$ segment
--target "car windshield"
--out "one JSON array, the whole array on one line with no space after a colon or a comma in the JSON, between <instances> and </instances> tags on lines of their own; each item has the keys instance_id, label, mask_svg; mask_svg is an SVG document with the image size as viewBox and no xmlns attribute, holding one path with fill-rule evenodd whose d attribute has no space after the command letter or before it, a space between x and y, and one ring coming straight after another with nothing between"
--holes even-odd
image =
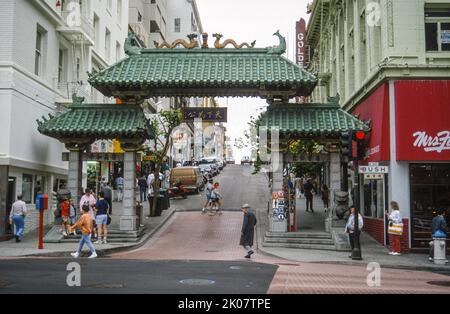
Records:
<instances>
[{"instance_id":1,"label":"car windshield","mask_svg":"<svg viewBox=\"0 0 450 314\"><path fill-rule=\"evenodd\" d=\"M200 164L214 164L216 161L213 159L202 159L200 162Z\"/></svg>"}]
</instances>

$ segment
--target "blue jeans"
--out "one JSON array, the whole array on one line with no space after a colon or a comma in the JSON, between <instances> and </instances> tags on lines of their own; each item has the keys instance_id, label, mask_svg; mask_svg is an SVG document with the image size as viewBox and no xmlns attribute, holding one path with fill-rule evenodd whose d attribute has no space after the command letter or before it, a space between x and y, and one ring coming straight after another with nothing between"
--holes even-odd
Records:
<instances>
[{"instance_id":1,"label":"blue jeans","mask_svg":"<svg viewBox=\"0 0 450 314\"><path fill-rule=\"evenodd\" d=\"M96 252L93 244L91 240L91 236L90 234L86 235L82 234L80 244L79 242L79 246L78 253L81 254L84 244L88 244L87 245L89 249L91 254Z\"/></svg>"},{"instance_id":2,"label":"blue jeans","mask_svg":"<svg viewBox=\"0 0 450 314\"><path fill-rule=\"evenodd\" d=\"M142 204L143 200L145 203L147 200L147 188L145 187L141 187L140 190L140 201Z\"/></svg>"},{"instance_id":3,"label":"blue jeans","mask_svg":"<svg viewBox=\"0 0 450 314\"><path fill-rule=\"evenodd\" d=\"M19 237L22 237L23 235L25 223L24 218L24 216L20 215L14 215L13 218L13 222L15 226L15 235Z\"/></svg>"}]
</instances>

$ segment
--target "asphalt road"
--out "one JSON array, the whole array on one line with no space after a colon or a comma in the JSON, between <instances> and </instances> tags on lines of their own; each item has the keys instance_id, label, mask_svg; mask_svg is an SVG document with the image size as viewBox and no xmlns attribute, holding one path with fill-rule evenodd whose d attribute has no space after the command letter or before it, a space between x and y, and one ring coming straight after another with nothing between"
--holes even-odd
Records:
<instances>
[{"instance_id":1,"label":"asphalt road","mask_svg":"<svg viewBox=\"0 0 450 314\"><path fill-rule=\"evenodd\" d=\"M219 190L223 198L223 209L231 211L240 210L241 205L247 203L256 208L266 208L268 198L270 194L267 177L263 174L252 175L253 166L247 165L227 165L219 175L213 178L214 182L219 182L220 186ZM175 206L177 209L188 210L200 210L205 201L205 192L195 195L191 193L186 200L178 199L171 200L171 206Z\"/></svg>"},{"instance_id":2,"label":"asphalt road","mask_svg":"<svg viewBox=\"0 0 450 314\"><path fill-rule=\"evenodd\" d=\"M0 294L11 293L34 293L47 294L70 293L127 293L200 294L262 294L266 293L277 268L276 265L243 262L237 261L185 261L123 260L101 259L92 260L82 259L20 259L0 261ZM71 271L67 271L67 265L71 262L76 262L80 264L80 287L69 287L66 282L67 277L73 279Z\"/></svg>"}]
</instances>

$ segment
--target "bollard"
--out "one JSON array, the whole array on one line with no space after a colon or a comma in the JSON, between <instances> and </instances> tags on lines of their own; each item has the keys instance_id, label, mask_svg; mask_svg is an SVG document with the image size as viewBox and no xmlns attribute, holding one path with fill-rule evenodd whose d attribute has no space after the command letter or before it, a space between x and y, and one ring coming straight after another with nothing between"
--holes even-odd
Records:
<instances>
[{"instance_id":1,"label":"bollard","mask_svg":"<svg viewBox=\"0 0 450 314\"><path fill-rule=\"evenodd\" d=\"M443 265L447 264L446 263L446 238L433 238L434 252L434 264Z\"/></svg>"}]
</instances>

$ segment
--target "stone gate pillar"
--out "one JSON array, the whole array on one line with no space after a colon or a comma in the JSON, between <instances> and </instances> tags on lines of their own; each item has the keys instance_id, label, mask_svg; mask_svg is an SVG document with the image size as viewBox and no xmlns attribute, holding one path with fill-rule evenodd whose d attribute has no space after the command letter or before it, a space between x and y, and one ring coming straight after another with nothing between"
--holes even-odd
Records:
<instances>
[{"instance_id":1,"label":"stone gate pillar","mask_svg":"<svg viewBox=\"0 0 450 314\"><path fill-rule=\"evenodd\" d=\"M82 188L82 156L83 152L86 148L86 144L74 144L66 144L66 147L69 151L68 177L67 189L70 191L72 199L73 199L75 204L78 208L81 197L83 193Z\"/></svg>"},{"instance_id":2,"label":"stone gate pillar","mask_svg":"<svg viewBox=\"0 0 450 314\"><path fill-rule=\"evenodd\" d=\"M136 210L135 208L136 204L136 192L135 188L136 184L136 152L139 146L126 143L121 144L121 146L124 151L124 165L123 169L124 187L122 214L120 218L120 231L134 231L138 229Z\"/></svg>"},{"instance_id":3,"label":"stone gate pillar","mask_svg":"<svg viewBox=\"0 0 450 314\"><path fill-rule=\"evenodd\" d=\"M272 191L279 191L283 189L283 154L281 150L272 150L271 153L271 160L272 182Z\"/></svg>"},{"instance_id":4,"label":"stone gate pillar","mask_svg":"<svg viewBox=\"0 0 450 314\"><path fill-rule=\"evenodd\" d=\"M332 191L332 195L330 195L330 201L333 202L334 197L334 193L341 190L341 160L340 151L330 151L329 169L330 187L330 191Z\"/></svg>"}]
</instances>

